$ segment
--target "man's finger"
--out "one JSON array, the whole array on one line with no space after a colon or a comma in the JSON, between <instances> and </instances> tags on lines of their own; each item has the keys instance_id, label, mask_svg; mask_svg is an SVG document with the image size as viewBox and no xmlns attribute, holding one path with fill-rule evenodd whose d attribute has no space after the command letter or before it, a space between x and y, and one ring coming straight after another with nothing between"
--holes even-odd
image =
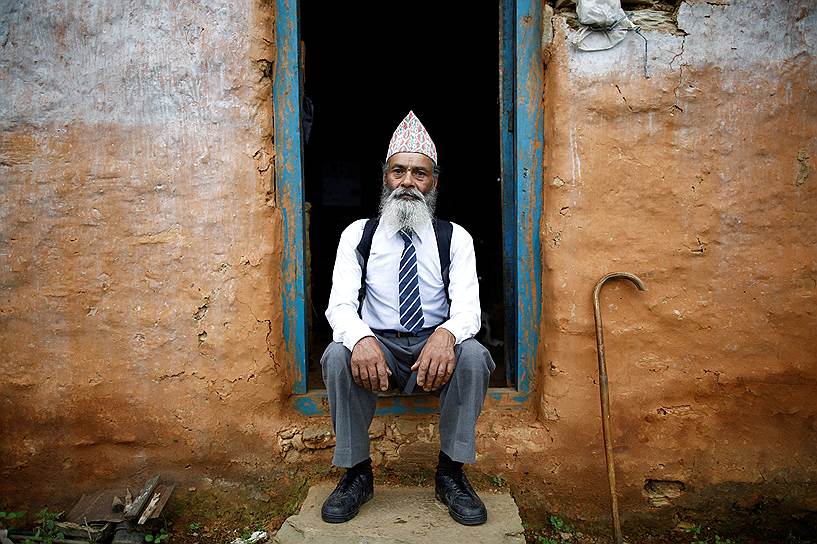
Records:
<instances>
[{"instance_id":1,"label":"man's finger","mask_svg":"<svg viewBox=\"0 0 817 544\"><path fill-rule=\"evenodd\" d=\"M377 364L377 373L379 380L380 391L387 391L389 386L388 373L388 368L385 362L381 360Z\"/></svg>"},{"instance_id":2,"label":"man's finger","mask_svg":"<svg viewBox=\"0 0 817 544\"><path fill-rule=\"evenodd\" d=\"M417 385L422 387L426 380L429 361L421 354L420 358L412 367L414 370L416 366L417 376Z\"/></svg>"},{"instance_id":3,"label":"man's finger","mask_svg":"<svg viewBox=\"0 0 817 544\"><path fill-rule=\"evenodd\" d=\"M362 387L366 389L371 390L370 378L369 377L368 368L365 366L361 366L360 372L361 376Z\"/></svg>"},{"instance_id":4,"label":"man's finger","mask_svg":"<svg viewBox=\"0 0 817 544\"><path fill-rule=\"evenodd\" d=\"M437 376L437 372L439 365L438 361L432 360L429 363L427 370L426 385L424 388L425 391L430 391L436 388L436 384Z\"/></svg>"},{"instance_id":5,"label":"man's finger","mask_svg":"<svg viewBox=\"0 0 817 544\"><path fill-rule=\"evenodd\" d=\"M437 370L433 386L434 391L435 390L443 386L446 381L447 365L443 364L439 364Z\"/></svg>"},{"instance_id":6,"label":"man's finger","mask_svg":"<svg viewBox=\"0 0 817 544\"><path fill-rule=\"evenodd\" d=\"M379 391L379 381L377 368L375 364L368 367L367 368L369 379L370 391Z\"/></svg>"},{"instance_id":7,"label":"man's finger","mask_svg":"<svg viewBox=\"0 0 817 544\"><path fill-rule=\"evenodd\" d=\"M437 378L437 371L439 364L439 362L435 360L430 360L426 368L427 372L426 376L424 380L423 388L425 391L429 391L433 389Z\"/></svg>"}]
</instances>

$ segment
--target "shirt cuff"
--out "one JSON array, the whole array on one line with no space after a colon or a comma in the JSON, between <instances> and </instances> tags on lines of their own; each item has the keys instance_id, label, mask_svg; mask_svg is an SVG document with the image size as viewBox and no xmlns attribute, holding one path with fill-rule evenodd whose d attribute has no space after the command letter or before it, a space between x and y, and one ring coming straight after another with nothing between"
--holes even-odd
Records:
<instances>
[{"instance_id":1,"label":"shirt cuff","mask_svg":"<svg viewBox=\"0 0 817 544\"><path fill-rule=\"evenodd\" d=\"M449 319L438 326L435 330L440 328L444 328L454 336L455 340L455 345L459 344L473 336L466 333L461 326L458 327L456 323L453 319Z\"/></svg>"},{"instance_id":2,"label":"shirt cuff","mask_svg":"<svg viewBox=\"0 0 817 544\"><path fill-rule=\"evenodd\" d=\"M349 329L344 336L343 344L351 352L356 344L363 338L367 336L374 336L374 335L370 328L361 321L349 327Z\"/></svg>"}]
</instances>

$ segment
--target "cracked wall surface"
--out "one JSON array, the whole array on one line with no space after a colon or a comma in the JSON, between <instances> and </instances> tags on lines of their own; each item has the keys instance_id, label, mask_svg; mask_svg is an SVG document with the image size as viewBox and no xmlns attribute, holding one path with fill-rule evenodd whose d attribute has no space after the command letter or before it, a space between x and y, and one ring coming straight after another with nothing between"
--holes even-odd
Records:
<instances>
[{"instance_id":1,"label":"cracked wall surface","mask_svg":"<svg viewBox=\"0 0 817 544\"><path fill-rule=\"evenodd\" d=\"M599 408L591 292L596 280L613 269L641 275L649 291L639 294L628 284L610 283L602 296L621 504L625 522L673 523L689 513L747 516L758 510L815 516L817 429L817 318L813 307L817 288L817 192L814 175L817 140L815 43L817 11L808 1L697 2L647 2L638 12L648 43L646 80L643 41L634 34L608 52L582 53L571 48L571 16L557 11L545 57L545 140L541 346L531 402L520 411L487 410L478 424L478 469L511 483L518 504L533 515L555 512L579 520L609 520ZM278 475L329 466L333 444L328 418L303 418L290 410L281 336L281 217L276 205L271 95L273 7L262 1L180 3L172 8L102 0L0 7L0 69L9 74L0 85L0 425L7 440L0 441L0 496L68 505L79 493L160 471L181 482L203 477L237 486L262 480L279 487ZM433 466L438 442L437 416L377 417L370 433L374 464L423 470Z\"/></svg>"},{"instance_id":2,"label":"cracked wall surface","mask_svg":"<svg viewBox=\"0 0 817 544\"><path fill-rule=\"evenodd\" d=\"M527 464L545 485L530 491L555 510L600 516L607 503L605 467L601 440L592 295L593 285L607 272L626 271L640 275L649 290L640 294L629 282L607 284L602 299L619 489L624 517L671 521L671 514L695 509L722 516L753 516L766 507L815 520L817 426L817 189L811 176L817 144L817 6L804 0L784 3L757 1L681 2L676 15L678 31L643 30L648 42L648 80L643 77L644 42L633 34L613 50L593 53L575 51L569 43L575 31L557 15L545 73L545 209L541 233L544 247L542 344L538 369L539 413L549 432L551 445ZM551 474L535 465L555 467Z\"/></svg>"},{"instance_id":3,"label":"cracked wall surface","mask_svg":"<svg viewBox=\"0 0 817 544\"><path fill-rule=\"evenodd\" d=\"M280 305L281 218L274 197L270 61L274 56L271 6L263 1L154 3L99 1L2 4L0 13L0 220L0 435L0 497L68 505L83 493L158 472L183 480L190 473L228 476L266 462L263 434L274 433L289 385L280 361L281 312Z\"/></svg>"}]
</instances>

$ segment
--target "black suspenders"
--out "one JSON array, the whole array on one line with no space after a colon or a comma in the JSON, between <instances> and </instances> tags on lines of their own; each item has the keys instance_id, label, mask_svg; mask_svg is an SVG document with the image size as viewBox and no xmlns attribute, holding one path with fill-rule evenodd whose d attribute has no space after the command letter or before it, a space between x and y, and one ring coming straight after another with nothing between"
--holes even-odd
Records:
<instances>
[{"instance_id":1,"label":"black suspenders","mask_svg":"<svg viewBox=\"0 0 817 544\"><path fill-rule=\"evenodd\" d=\"M433 219L433 225L438 247L440 266L446 298L450 306L449 286L450 282L450 249L453 230L453 226L451 222L438 219ZM373 236L379 222L379 217L367 219L365 224L363 234L356 250L361 269L361 285L358 296L359 304L358 314L360 314L364 297L365 299L366 285L367 264L370 253Z\"/></svg>"}]
</instances>

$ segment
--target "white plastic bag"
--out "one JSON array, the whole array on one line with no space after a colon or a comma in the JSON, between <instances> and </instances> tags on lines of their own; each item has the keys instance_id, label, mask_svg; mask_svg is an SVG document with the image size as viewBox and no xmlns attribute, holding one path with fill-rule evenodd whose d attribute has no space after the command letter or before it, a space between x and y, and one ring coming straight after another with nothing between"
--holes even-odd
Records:
<instances>
[{"instance_id":1,"label":"white plastic bag","mask_svg":"<svg viewBox=\"0 0 817 544\"><path fill-rule=\"evenodd\" d=\"M583 26L574 36L572 41L577 48L584 51L599 51L612 48L624 39L628 31L634 28L621 7L621 0L577 0L577 13L579 21Z\"/></svg>"},{"instance_id":2,"label":"white plastic bag","mask_svg":"<svg viewBox=\"0 0 817 544\"><path fill-rule=\"evenodd\" d=\"M599 30L609 29L626 16L621 6L620 0L577 0L577 13L580 24Z\"/></svg>"}]
</instances>

